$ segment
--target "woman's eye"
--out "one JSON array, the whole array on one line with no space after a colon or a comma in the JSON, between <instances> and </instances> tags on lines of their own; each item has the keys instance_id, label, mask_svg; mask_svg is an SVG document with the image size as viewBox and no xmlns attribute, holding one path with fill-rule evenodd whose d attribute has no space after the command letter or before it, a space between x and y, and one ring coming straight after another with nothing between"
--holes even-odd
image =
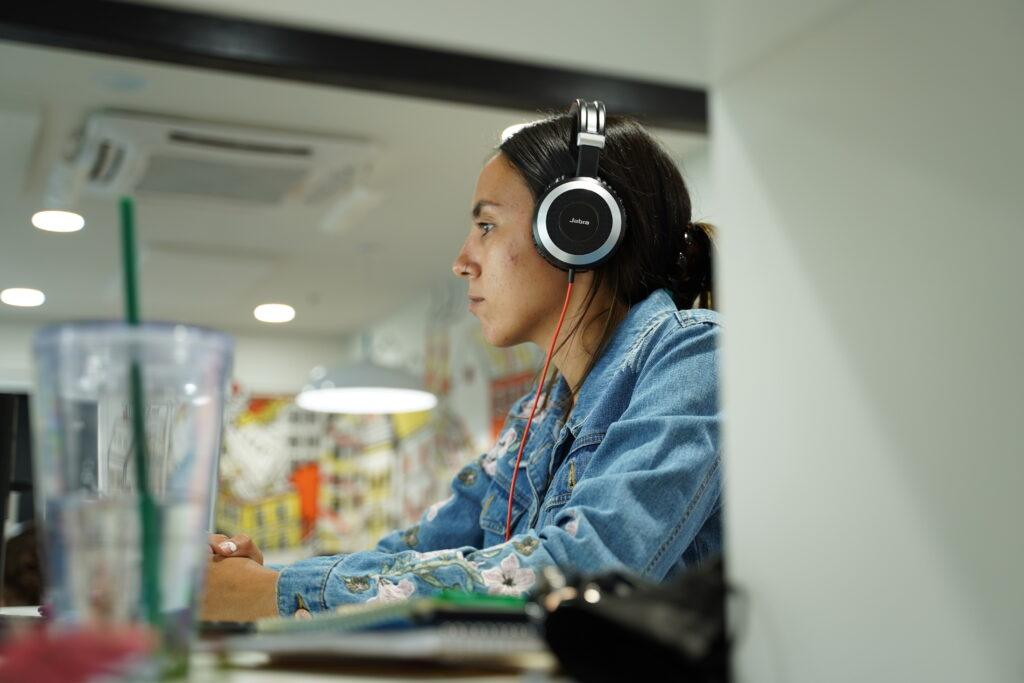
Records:
<instances>
[{"instance_id":1,"label":"woman's eye","mask_svg":"<svg viewBox=\"0 0 1024 683\"><path fill-rule=\"evenodd\" d=\"M494 224L482 222L475 223L478 228L482 231L484 235L488 234L494 228Z\"/></svg>"}]
</instances>

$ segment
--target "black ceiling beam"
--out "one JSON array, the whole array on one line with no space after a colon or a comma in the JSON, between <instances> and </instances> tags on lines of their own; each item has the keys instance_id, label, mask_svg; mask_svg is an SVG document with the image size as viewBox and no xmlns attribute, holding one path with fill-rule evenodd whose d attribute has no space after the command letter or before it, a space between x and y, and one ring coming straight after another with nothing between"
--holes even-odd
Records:
<instances>
[{"instance_id":1,"label":"black ceiling beam","mask_svg":"<svg viewBox=\"0 0 1024 683\"><path fill-rule=\"evenodd\" d=\"M67 2L9 0L0 4L0 39L253 75L470 104L525 110L563 110L575 97L603 100L611 112L632 114L648 124L692 132L707 132L707 98L704 90L578 70L536 65L241 19L131 3L94 0Z\"/></svg>"}]
</instances>

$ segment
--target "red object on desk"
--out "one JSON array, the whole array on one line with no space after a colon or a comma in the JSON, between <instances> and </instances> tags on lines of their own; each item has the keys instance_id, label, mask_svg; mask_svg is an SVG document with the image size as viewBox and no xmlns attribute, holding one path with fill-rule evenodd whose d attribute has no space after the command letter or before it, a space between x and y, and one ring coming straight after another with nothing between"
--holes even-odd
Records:
<instances>
[{"instance_id":1,"label":"red object on desk","mask_svg":"<svg viewBox=\"0 0 1024 683\"><path fill-rule=\"evenodd\" d=\"M36 629L3 644L0 650L0 681L32 681L36 683L81 683L102 674L112 674L123 671L133 662L151 650L152 636L145 630L102 631L98 630L78 631L56 635L49 634L41 629Z\"/></svg>"}]
</instances>

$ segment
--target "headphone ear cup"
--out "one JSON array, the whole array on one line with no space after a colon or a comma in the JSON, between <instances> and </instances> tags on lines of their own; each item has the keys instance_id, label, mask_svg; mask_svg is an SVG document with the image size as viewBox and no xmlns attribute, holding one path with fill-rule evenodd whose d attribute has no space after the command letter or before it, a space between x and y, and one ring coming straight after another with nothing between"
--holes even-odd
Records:
<instances>
[{"instance_id":1,"label":"headphone ear cup","mask_svg":"<svg viewBox=\"0 0 1024 683\"><path fill-rule=\"evenodd\" d=\"M577 271L590 270L607 261L614 253L621 241L626 227L625 212L619 199L610 186L597 178L562 176L554 181L539 197L535 208L532 233L535 246L542 257L557 268Z\"/></svg>"}]
</instances>

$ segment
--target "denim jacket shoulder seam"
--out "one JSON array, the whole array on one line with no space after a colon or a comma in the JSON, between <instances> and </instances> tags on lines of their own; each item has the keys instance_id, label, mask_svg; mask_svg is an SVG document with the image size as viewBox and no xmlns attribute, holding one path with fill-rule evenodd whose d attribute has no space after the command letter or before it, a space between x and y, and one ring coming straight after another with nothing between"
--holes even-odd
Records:
<instances>
[{"instance_id":1,"label":"denim jacket shoulder seam","mask_svg":"<svg viewBox=\"0 0 1024 683\"><path fill-rule=\"evenodd\" d=\"M694 314L692 310L675 310L674 315L681 329L697 325L705 324L721 328L722 324L720 318L716 315L699 314Z\"/></svg>"}]
</instances>

